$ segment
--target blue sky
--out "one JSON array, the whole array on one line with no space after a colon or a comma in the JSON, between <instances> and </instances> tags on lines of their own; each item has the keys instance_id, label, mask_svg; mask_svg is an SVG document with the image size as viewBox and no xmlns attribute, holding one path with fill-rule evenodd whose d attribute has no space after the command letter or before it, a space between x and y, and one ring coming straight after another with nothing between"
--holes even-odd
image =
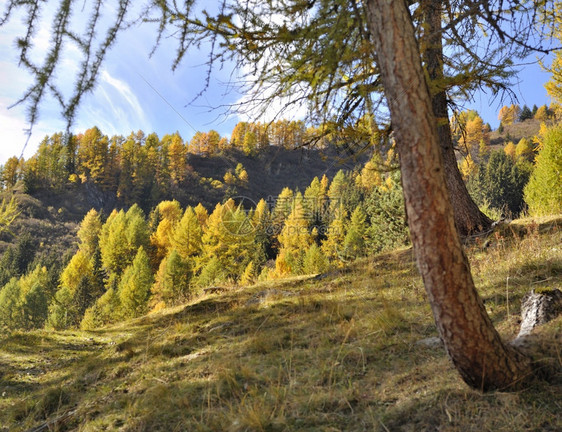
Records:
<instances>
[{"instance_id":1,"label":"blue sky","mask_svg":"<svg viewBox=\"0 0 562 432\"><path fill-rule=\"evenodd\" d=\"M227 116L224 109L210 109L234 103L243 97L229 85L235 74L232 69L214 70L211 85L204 95L192 104L187 104L204 88L206 72L206 50L190 52L175 73L170 70L175 48L173 40L165 40L161 47L151 59L148 55L153 44L154 32L145 25L141 28L133 28L122 34L119 40L107 57L95 91L84 99L80 107L73 131L79 132L96 125L106 134L111 135L117 134L126 135L141 128L145 133L155 132L160 136L178 131L184 139L189 140L197 130L206 131L213 129L228 137L238 120L247 120L232 114ZM2 134L0 145L0 165L12 156L20 156L27 138L23 130L27 128L24 105L8 109L23 93L32 81L26 72L17 66L18 53L14 48L14 39L26 29L21 16L16 16L6 25L0 28L0 130ZM549 102L543 85L550 77L536 64L523 66L519 78L519 84L512 87L520 105L539 106ZM65 129L65 123L61 117L59 109L53 100L47 100L41 105L40 117L24 155L27 159L34 153L40 141L46 136ZM491 100L489 94L479 93L472 102L465 103L465 107L475 109L495 128L498 124L497 114L501 106L512 101ZM74 53L70 50L57 75L58 81L63 87L71 85L76 63L72 59ZM48 40L48 23L36 34L36 56L40 59ZM294 113L294 117L298 117L303 113ZM0 10L5 9L1 0ZM535 61L534 55L528 61Z\"/></svg>"}]
</instances>

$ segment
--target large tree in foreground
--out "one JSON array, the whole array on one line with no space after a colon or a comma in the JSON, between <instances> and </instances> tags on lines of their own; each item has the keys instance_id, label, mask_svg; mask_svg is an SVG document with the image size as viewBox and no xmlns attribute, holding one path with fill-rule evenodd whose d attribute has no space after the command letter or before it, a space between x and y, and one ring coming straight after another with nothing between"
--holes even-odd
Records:
<instances>
[{"instance_id":1,"label":"large tree in foreground","mask_svg":"<svg viewBox=\"0 0 562 432\"><path fill-rule=\"evenodd\" d=\"M470 386L484 390L508 388L523 382L532 376L531 361L502 341L494 327L475 288L468 263L454 225L453 210L447 191L442 157L439 147L438 125L432 110L431 96L420 61L420 53L406 1L368 0L366 4L369 28L376 46L382 78L393 122L400 157L403 188L410 231L417 261L430 301L436 323L449 355L462 377Z\"/></svg>"}]
</instances>

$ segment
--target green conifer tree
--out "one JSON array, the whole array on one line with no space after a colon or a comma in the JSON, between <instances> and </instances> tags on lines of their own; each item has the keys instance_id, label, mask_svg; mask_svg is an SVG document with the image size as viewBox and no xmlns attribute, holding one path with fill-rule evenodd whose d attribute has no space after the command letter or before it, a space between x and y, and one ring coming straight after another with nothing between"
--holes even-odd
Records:
<instances>
[{"instance_id":1,"label":"green conifer tree","mask_svg":"<svg viewBox=\"0 0 562 432\"><path fill-rule=\"evenodd\" d=\"M126 318L131 318L140 316L148 311L148 302L151 288L154 281L148 256L141 245L131 265L125 269L119 285L118 293L120 301L122 314Z\"/></svg>"},{"instance_id":2,"label":"green conifer tree","mask_svg":"<svg viewBox=\"0 0 562 432\"><path fill-rule=\"evenodd\" d=\"M24 319L22 306L21 291L17 278L13 277L9 282L0 289L0 328L4 327L8 329L17 329L22 327Z\"/></svg>"},{"instance_id":3,"label":"green conifer tree","mask_svg":"<svg viewBox=\"0 0 562 432\"><path fill-rule=\"evenodd\" d=\"M303 260L303 265L302 272L305 274L316 274L323 273L327 271L329 267L329 260L324 254L319 246L314 242L308 249L305 254Z\"/></svg>"},{"instance_id":4,"label":"green conifer tree","mask_svg":"<svg viewBox=\"0 0 562 432\"><path fill-rule=\"evenodd\" d=\"M185 261L174 248L170 253L161 263L155 279L155 283L152 287L152 297L151 302L154 306L161 302L166 306L177 304L189 298L190 292L190 283L192 275L192 270L189 262Z\"/></svg>"},{"instance_id":5,"label":"green conifer tree","mask_svg":"<svg viewBox=\"0 0 562 432\"><path fill-rule=\"evenodd\" d=\"M556 126L546 130L539 153L536 158L535 168L532 173L529 182L525 188L525 200L528 204L530 213L534 215L542 215L562 213L562 136L562 126Z\"/></svg>"},{"instance_id":6,"label":"green conifer tree","mask_svg":"<svg viewBox=\"0 0 562 432\"><path fill-rule=\"evenodd\" d=\"M343 244L344 256L354 259L365 255L366 251L366 245L365 241L367 232L366 219L366 215L360 206L356 207L351 216L349 225Z\"/></svg>"}]
</instances>

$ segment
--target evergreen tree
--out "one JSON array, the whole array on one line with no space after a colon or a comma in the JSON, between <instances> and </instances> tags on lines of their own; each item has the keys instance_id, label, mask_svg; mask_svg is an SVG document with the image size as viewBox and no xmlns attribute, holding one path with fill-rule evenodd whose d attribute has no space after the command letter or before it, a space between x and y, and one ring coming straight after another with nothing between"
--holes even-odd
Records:
<instances>
[{"instance_id":1,"label":"evergreen tree","mask_svg":"<svg viewBox=\"0 0 562 432\"><path fill-rule=\"evenodd\" d=\"M36 247L35 243L27 232L18 237L16 244L9 246L0 259L0 287L6 283L13 277L19 278L21 276L26 273L29 266L33 261L35 257Z\"/></svg>"},{"instance_id":2,"label":"evergreen tree","mask_svg":"<svg viewBox=\"0 0 562 432\"><path fill-rule=\"evenodd\" d=\"M9 329L17 329L22 327L24 322L22 305L21 290L17 278L14 277L0 289L0 328L5 327Z\"/></svg>"},{"instance_id":3,"label":"evergreen tree","mask_svg":"<svg viewBox=\"0 0 562 432\"><path fill-rule=\"evenodd\" d=\"M402 246L408 243L408 231L405 217L403 196L400 184L400 177L398 173L394 173L387 178L384 185L375 189L367 198L365 202L365 212L369 222L367 230L367 247L369 251L376 252Z\"/></svg>"},{"instance_id":4,"label":"evergreen tree","mask_svg":"<svg viewBox=\"0 0 562 432\"><path fill-rule=\"evenodd\" d=\"M516 216L520 213L524 206L523 195L523 189L528 180L530 174L531 168L528 162L520 162L516 163L502 151L496 151L491 154L487 164L480 166L478 174L472 178L469 184L469 188L475 196L477 202L484 203L488 203L492 207L499 210L512 217Z\"/></svg>"},{"instance_id":5,"label":"evergreen tree","mask_svg":"<svg viewBox=\"0 0 562 432\"><path fill-rule=\"evenodd\" d=\"M122 314L126 318L132 318L140 316L147 312L148 308L148 301L152 285L154 281L148 256L141 245L131 265L125 269L119 285L118 293L120 301Z\"/></svg>"},{"instance_id":6,"label":"evergreen tree","mask_svg":"<svg viewBox=\"0 0 562 432\"><path fill-rule=\"evenodd\" d=\"M94 257L88 257L82 250L78 250L62 272L60 278L60 286L55 295L54 299L49 308L49 314L48 321L50 326L56 329L62 329L78 326L86 309L91 306L98 296L102 294L104 285L100 285L99 276L94 273Z\"/></svg>"},{"instance_id":7,"label":"evergreen tree","mask_svg":"<svg viewBox=\"0 0 562 432\"><path fill-rule=\"evenodd\" d=\"M192 275L192 269L189 262L185 261L174 248L170 253L161 263L151 290L153 296L151 302L156 306L160 301L166 306L173 305L185 300L189 297L190 291L190 283Z\"/></svg>"},{"instance_id":8,"label":"evergreen tree","mask_svg":"<svg viewBox=\"0 0 562 432\"><path fill-rule=\"evenodd\" d=\"M519 121L522 122L533 118L533 114L532 112L527 105L524 105L522 109L519 117Z\"/></svg>"},{"instance_id":9,"label":"evergreen tree","mask_svg":"<svg viewBox=\"0 0 562 432\"><path fill-rule=\"evenodd\" d=\"M538 108L536 104L534 104L532 110L531 110L533 117L535 116L538 110Z\"/></svg>"},{"instance_id":10,"label":"evergreen tree","mask_svg":"<svg viewBox=\"0 0 562 432\"><path fill-rule=\"evenodd\" d=\"M318 227L322 226L325 221L327 214L328 201L326 188L321 183L318 177L314 177L310 184L306 189L304 195L304 204L305 216L308 221L310 226L314 226Z\"/></svg>"},{"instance_id":11,"label":"evergreen tree","mask_svg":"<svg viewBox=\"0 0 562 432\"><path fill-rule=\"evenodd\" d=\"M271 214L265 200L261 199L257 204L252 216L252 224L254 231L254 242L255 246L252 246L251 260L256 271L263 265L268 258L272 258L274 255L272 248L273 235Z\"/></svg>"}]
</instances>

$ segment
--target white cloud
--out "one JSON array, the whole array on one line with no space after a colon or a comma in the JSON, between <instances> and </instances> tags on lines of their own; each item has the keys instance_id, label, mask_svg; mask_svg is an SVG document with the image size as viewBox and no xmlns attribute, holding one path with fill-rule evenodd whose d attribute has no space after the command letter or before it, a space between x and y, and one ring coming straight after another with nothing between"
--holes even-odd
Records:
<instances>
[{"instance_id":1,"label":"white cloud","mask_svg":"<svg viewBox=\"0 0 562 432\"><path fill-rule=\"evenodd\" d=\"M133 124L142 124L144 129L149 129L149 123L146 115L137 97L126 82L111 76L107 70L103 70L101 76L102 83L106 83L116 90L119 95L133 111ZM109 102L113 112L121 116L121 121L123 118L124 112L120 109L116 107L118 101L114 101L109 97L107 92L104 91L104 96ZM125 114L125 118L130 116Z\"/></svg>"}]
</instances>

